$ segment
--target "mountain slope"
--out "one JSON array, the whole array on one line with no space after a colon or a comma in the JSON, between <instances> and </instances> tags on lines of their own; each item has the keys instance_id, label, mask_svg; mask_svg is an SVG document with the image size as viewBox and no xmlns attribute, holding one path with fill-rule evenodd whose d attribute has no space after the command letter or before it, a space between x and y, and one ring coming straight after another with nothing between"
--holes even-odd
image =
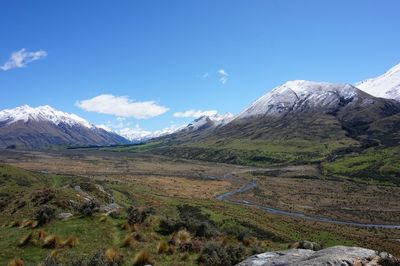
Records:
<instances>
[{"instance_id":1,"label":"mountain slope","mask_svg":"<svg viewBox=\"0 0 400 266\"><path fill-rule=\"evenodd\" d=\"M122 144L129 143L126 139L114 133L106 131L93 125L76 115L70 114L55 110L49 106L41 106L34 108L26 105L17 108L4 110L0 112L0 148L11 147L36 148L40 147L58 145L70 146L91 145L103 145Z\"/></svg>"},{"instance_id":2,"label":"mountain slope","mask_svg":"<svg viewBox=\"0 0 400 266\"><path fill-rule=\"evenodd\" d=\"M201 131L183 131L161 138L167 146L163 147L157 146L158 152L169 155L237 163L305 161L310 162L323 160L339 149L346 149L350 147L368 147L372 145L399 145L400 141L398 126L400 122L400 103L393 100L374 97L349 84L336 84L306 81L290 81L275 88L256 101L226 124L216 127L206 127Z\"/></svg>"},{"instance_id":3,"label":"mountain slope","mask_svg":"<svg viewBox=\"0 0 400 266\"><path fill-rule=\"evenodd\" d=\"M358 83L354 86L370 94L375 96L384 98L393 99L400 101L400 64L398 64L382 75L378 77L370 79L365 80Z\"/></svg>"}]
</instances>

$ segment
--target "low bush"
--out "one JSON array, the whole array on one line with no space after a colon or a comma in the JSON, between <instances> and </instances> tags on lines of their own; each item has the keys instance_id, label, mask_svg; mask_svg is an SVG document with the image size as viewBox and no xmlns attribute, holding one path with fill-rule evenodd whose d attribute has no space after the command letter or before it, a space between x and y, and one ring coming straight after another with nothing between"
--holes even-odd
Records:
<instances>
[{"instance_id":1,"label":"low bush","mask_svg":"<svg viewBox=\"0 0 400 266\"><path fill-rule=\"evenodd\" d=\"M127 220L128 224L132 225L135 224L142 224L150 215L154 213L154 209L152 208L146 208L143 210L141 210L138 208L132 206L127 209Z\"/></svg>"},{"instance_id":2,"label":"low bush","mask_svg":"<svg viewBox=\"0 0 400 266\"><path fill-rule=\"evenodd\" d=\"M85 202L78 207L78 212L79 212L81 216L85 217L89 217L93 215L94 213L98 212L99 208L99 204L98 202L94 200L90 200L90 201Z\"/></svg>"},{"instance_id":3,"label":"low bush","mask_svg":"<svg viewBox=\"0 0 400 266\"><path fill-rule=\"evenodd\" d=\"M43 207L39 208L35 215L35 218L39 226L43 225L48 223L55 218L55 210L53 207L47 206L41 206Z\"/></svg>"},{"instance_id":4,"label":"low bush","mask_svg":"<svg viewBox=\"0 0 400 266\"><path fill-rule=\"evenodd\" d=\"M229 266L234 265L242 261L245 254L245 250L242 246L236 245L229 245L225 247L216 242L208 242L202 250L198 259L198 262L206 266Z\"/></svg>"}]
</instances>

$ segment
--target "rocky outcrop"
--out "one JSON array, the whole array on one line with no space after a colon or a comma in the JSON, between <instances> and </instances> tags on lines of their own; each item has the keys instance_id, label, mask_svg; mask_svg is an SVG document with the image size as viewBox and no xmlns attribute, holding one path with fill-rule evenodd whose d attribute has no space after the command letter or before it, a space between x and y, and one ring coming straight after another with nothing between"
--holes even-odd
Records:
<instances>
[{"instance_id":1,"label":"rocky outcrop","mask_svg":"<svg viewBox=\"0 0 400 266\"><path fill-rule=\"evenodd\" d=\"M238 266L287 266L311 266L324 265L335 266L348 265L367 266L390 265L400 265L399 261L389 254L384 252L378 252L373 250L357 247L336 246L316 251L305 249L291 249L284 251L269 252L255 255L238 264Z\"/></svg>"}]
</instances>

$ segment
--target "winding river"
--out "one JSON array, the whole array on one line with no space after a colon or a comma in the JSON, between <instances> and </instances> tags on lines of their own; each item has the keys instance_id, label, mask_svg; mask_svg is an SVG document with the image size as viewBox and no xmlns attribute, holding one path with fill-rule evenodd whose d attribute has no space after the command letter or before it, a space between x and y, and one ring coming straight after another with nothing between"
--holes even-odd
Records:
<instances>
[{"instance_id":1,"label":"winding river","mask_svg":"<svg viewBox=\"0 0 400 266\"><path fill-rule=\"evenodd\" d=\"M230 198L237 194L243 193L253 189L257 187L257 183L253 180L245 184L241 187L237 189L216 196L216 200L222 200L236 204L245 206L258 208L263 210L269 213L279 215L302 219L305 220L320 222L330 223L342 225L346 225L367 228L375 228L396 229L400 229L400 225L381 224L367 223L354 222L350 221L343 221L331 218L309 215L303 213L297 212L292 212L274 208L243 200L235 200Z\"/></svg>"}]
</instances>

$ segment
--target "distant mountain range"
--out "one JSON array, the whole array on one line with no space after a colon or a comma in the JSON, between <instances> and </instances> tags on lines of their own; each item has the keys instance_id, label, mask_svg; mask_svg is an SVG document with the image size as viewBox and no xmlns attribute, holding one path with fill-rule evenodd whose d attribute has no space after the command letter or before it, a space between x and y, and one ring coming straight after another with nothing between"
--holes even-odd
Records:
<instances>
[{"instance_id":1,"label":"distant mountain range","mask_svg":"<svg viewBox=\"0 0 400 266\"><path fill-rule=\"evenodd\" d=\"M79 116L58 111L49 106L40 106L35 108L25 105L17 108L0 111L0 147L3 148L32 148L56 146L62 145L65 146L110 145L115 144L126 144L130 142L122 137L114 133L95 126L91 124Z\"/></svg>"},{"instance_id":2,"label":"distant mountain range","mask_svg":"<svg viewBox=\"0 0 400 266\"><path fill-rule=\"evenodd\" d=\"M0 111L0 147L27 147L32 148L57 145L72 146L105 145L123 144L146 141L155 138L177 145L189 145L204 142L214 147L231 148L238 140L255 141L260 140L264 141L303 140L307 141L326 140L348 144L355 141L359 143L383 143L387 145L399 145L400 138L400 63L377 78L370 79L354 84L336 84L301 80L289 81L275 88L257 100L236 116L229 113L223 115L205 116L198 118L185 127L153 132L120 132L124 137L91 124L82 118L56 110L49 106L43 106L32 108L26 105L12 109Z\"/></svg>"}]
</instances>

